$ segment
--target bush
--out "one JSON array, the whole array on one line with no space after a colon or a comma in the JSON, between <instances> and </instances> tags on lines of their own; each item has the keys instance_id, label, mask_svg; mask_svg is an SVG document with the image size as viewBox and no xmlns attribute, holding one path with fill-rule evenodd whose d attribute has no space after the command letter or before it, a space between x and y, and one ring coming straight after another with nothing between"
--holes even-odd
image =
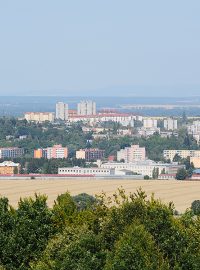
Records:
<instances>
[{"instance_id":1,"label":"bush","mask_svg":"<svg viewBox=\"0 0 200 270\"><path fill-rule=\"evenodd\" d=\"M196 200L192 202L191 208L195 215L200 215L200 200Z\"/></svg>"}]
</instances>

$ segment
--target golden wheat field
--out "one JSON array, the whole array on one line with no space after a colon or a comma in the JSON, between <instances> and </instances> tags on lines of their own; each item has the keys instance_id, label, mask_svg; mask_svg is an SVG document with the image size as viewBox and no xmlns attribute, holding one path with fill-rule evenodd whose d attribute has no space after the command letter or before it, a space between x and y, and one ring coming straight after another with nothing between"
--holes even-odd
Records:
<instances>
[{"instance_id":1,"label":"golden wheat field","mask_svg":"<svg viewBox=\"0 0 200 270\"><path fill-rule=\"evenodd\" d=\"M166 181L150 180L131 180L89 179L71 179L66 179L37 180L0 180L0 195L8 197L10 204L16 207L20 197L24 198L25 197L32 196L36 193L41 194L46 194L48 197L48 205L51 207L58 194L68 191L73 195L85 192L91 195L100 194L103 190L109 196L113 194L119 187L123 187L127 193L134 192L141 187L147 194L149 197L153 192L156 198L160 198L164 202L168 202L173 201L176 209L181 213L191 206L191 203L196 199L200 199L200 182L196 181L180 181L170 180Z\"/></svg>"}]
</instances>

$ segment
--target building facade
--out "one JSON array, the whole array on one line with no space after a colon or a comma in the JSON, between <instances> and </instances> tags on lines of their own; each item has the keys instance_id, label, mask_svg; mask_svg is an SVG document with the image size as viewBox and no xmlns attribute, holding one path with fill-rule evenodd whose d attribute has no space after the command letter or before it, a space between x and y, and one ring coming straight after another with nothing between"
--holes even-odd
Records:
<instances>
[{"instance_id":1,"label":"building facade","mask_svg":"<svg viewBox=\"0 0 200 270\"><path fill-rule=\"evenodd\" d=\"M174 161L173 160L176 154L177 155L181 157L181 158L194 157L198 157L199 159L200 155L200 150L164 150L163 153L163 157L166 159L170 159L170 161Z\"/></svg>"},{"instance_id":2,"label":"building facade","mask_svg":"<svg viewBox=\"0 0 200 270\"><path fill-rule=\"evenodd\" d=\"M20 170L20 165L19 163L15 163L11 161L5 161L1 163L0 164L0 174L6 175L7 174L18 174Z\"/></svg>"},{"instance_id":3,"label":"building facade","mask_svg":"<svg viewBox=\"0 0 200 270\"><path fill-rule=\"evenodd\" d=\"M66 147L62 147L62 145L55 145L52 147L48 147L47 150L47 159L49 159L56 158L54 159L63 158L67 158L68 156L68 148Z\"/></svg>"},{"instance_id":4,"label":"building facade","mask_svg":"<svg viewBox=\"0 0 200 270\"><path fill-rule=\"evenodd\" d=\"M139 145L131 145L131 147L127 147L118 151L117 154L117 160L119 161L123 160L127 163L137 161L144 161L146 158L146 152L145 147L139 147Z\"/></svg>"},{"instance_id":5,"label":"building facade","mask_svg":"<svg viewBox=\"0 0 200 270\"><path fill-rule=\"evenodd\" d=\"M157 128L157 119L149 118L144 118L143 121L143 127L146 128Z\"/></svg>"},{"instance_id":6,"label":"building facade","mask_svg":"<svg viewBox=\"0 0 200 270\"><path fill-rule=\"evenodd\" d=\"M93 167L95 168L90 168L72 167L67 167L65 168L59 168L58 170L58 174L70 175L74 176L78 175L93 176L107 176L114 175L115 171L114 169L99 168Z\"/></svg>"},{"instance_id":7,"label":"building facade","mask_svg":"<svg viewBox=\"0 0 200 270\"><path fill-rule=\"evenodd\" d=\"M78 115L96 115L96 103L92 101L88 100L89 101L85 100L87 101L80 101L82 102L78 103L77 110Z\"/></svg>"},{"instance_id":8,"label":"building facade","mask_svg":"<svg viewBox=\"0 0 200 270\"><path fill-rule=\"evenodd\" d=\"M177 120L176 119L168 118L169 119L164 119L164 128L167 130L172 130L170 131L177 130Z\"/></svg>"},{"instance_id":9,"label":"building facade","mask_svg":"<svg viewBox=\"0 0 200 270\"><path fill-rule=\"evenodd\" d=\"M57 104L56 102L56 119L59 119L64 121L68 120L68 104L66 104L62 102L58 102Z\"/></svg>"},{"instance_id":10,"label":"building facade","mask_svg":"<svg viewBox=\"0 0 200 270\"><path fill-rule=\"evenodd\" d=\"M100 160L104 158L105 154L105 150L103 150L95 148L90 148L88 149L81 149L77 151L76 152L76 158L79 159L84 159L88 162L92 161L100 159L98 160Z\"/></svg>"},{"instance_id":11,"label":"building facade","mask_svg":"<svg viewBox=\"0 0 200 270\"><path fill-rule=\"evenodd\" d=\"M154 127L150 128L146 128L142 127L138 129L138 134L141 136L145 137L149 137L155 134L156 133L160 134L160 128L156 128Z\"/></svg>"},{"instance_id":12,"label":"building facade","mask_svg":"<svg viewBox=\"0 0 200 270\"><path fill-rule=\"evenodd\" d=\"M39 149L35 149L34 152L34 158L38 159L43 158L47 158L47 149L43 149L41 148Z\"/></svg>"},{"instance_id":13,"label":"building facade","mask_svg":"<svg viewBox=\"0 0 200 270\"><path fill-rule=\"evenodd\" d=\"M51 112L28 112L26 113L25 113L24 117L26 120L32 122L30 121L37 122L46 122L44 121L54 122L55 118L55 114Z\"/></svg>"},{"instance_id":14,"label":"building facade","mask_svg":"<svg viewBox=\"0 0 200 270\"><path fill-rule=\"evenodd\" d=\"M62 145L55 145L52 147L35 149L34 152L34 158L38 159L43 158L51 159L54 158L56 159L61 158L67 158L68 156L68 148L66 147L62 147Z\"/></svg>"},{"instance_id":15,"label":"building facade","mask_svg":"<svg viewBox=\"0 0 200 270\"><path fill-rule=\"evenodd\" d=\"M187 126L188 133L192 135L199 145L200 139L200 121L198 120L195 121L194 120L192 124Z\"/></svg>"},{"instance_id":16,"label":"building facade","mask_svg":"<svg viewBox=\"0 0 200 270\"><path fill-rule=\"evenodd\" d=\"M0 148L0 158L13 158L22 157L24 154L24 150L23 148L13 147L9 147L7 148Z\"/></svg>"},{"instance_id":17,"label":"building facade","mask_svg":"<svg viewBox=\"0 0 200 270\"><path fill-rule=\"evenodd\" d=\"M147 161L130 162L132 163L112 162L104 163L99 166L102 168L113 168L119 170L123 170L123 169L131 171L136 174L143 175L143 176L147 175L150 177L154 176L153 175L153 171L154 169L158 169L158 173L161 174L164 172L167 174L176 174L179 169L182 168L186 168L184 167L186 166L182 165L163 163L157 163L153 161L149 160L145 160Z\"/></svg>"},{"instance_id":18,"label":"building facade","mask_svg":"<svg viewBox=\"0 0 200 270\"><path fill-rule=\"evenodd\" d=\"M190 163L194 163L193 164L195 168L200 168L200 157L190 157Z\"/></svg>"},{"instance_id":19,"label":"building facade","mask_svg":"<svg viewBox=\"0 0 200 270\"><path fill-rule=\"evenodd\" d=\"M114 122L119 123L123 126L129 126L134 127L134 120L137 118L135 117L137 116L126 113L99 113L95 115L76 115L69 117L69 121L73 123L73 122L77 122L81 121L88 124L93 125L97 123L108 122Z\"/></svg>"}]
</instances>

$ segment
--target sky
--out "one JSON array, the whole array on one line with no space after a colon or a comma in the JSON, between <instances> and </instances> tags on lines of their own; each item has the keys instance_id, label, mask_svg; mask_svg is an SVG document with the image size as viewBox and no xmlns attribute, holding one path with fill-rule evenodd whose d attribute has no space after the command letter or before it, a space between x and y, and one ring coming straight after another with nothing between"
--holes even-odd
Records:
<instances>
[{"instance_id":1,"label":"sky","mask_svg":"<svg viewBox=\"0 0 200 270\"><path fill-rule=\"evenodd\" d=\"M200 0L169 0L165 1L157 0L77 0L29 0L0 0L0 95L24 95L99 96L200 96Z\"/></svg>"}]
</instances>

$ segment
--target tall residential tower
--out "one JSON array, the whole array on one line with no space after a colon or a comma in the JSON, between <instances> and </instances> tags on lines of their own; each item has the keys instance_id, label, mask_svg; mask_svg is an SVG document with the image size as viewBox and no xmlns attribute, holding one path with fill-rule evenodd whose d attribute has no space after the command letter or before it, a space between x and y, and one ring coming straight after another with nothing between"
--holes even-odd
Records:
<instances>
[{"instance_id":1,"label":"tall residential tower","mask_svg":"<svg viewBox=\"0 0 200 270\"><path fill-rule=\"evenodd\" d=\"M64 121L68 119L68 104L66 104L62 102L58 102L57 104L56 102L56 119L64 120Z\"/></svg>"},{"instance_id":2,"label":"tall residential tower","mask_svg":"<svg viewBox=\"0 0 200 270\"><path fill-rule=\"evenodd\" d=\"M90 101L80 101L82 102L78 103L78 106L77 111L78 115L96 115L96 103L92 101L88 100Z\"/></svg>"}]
</instances>

